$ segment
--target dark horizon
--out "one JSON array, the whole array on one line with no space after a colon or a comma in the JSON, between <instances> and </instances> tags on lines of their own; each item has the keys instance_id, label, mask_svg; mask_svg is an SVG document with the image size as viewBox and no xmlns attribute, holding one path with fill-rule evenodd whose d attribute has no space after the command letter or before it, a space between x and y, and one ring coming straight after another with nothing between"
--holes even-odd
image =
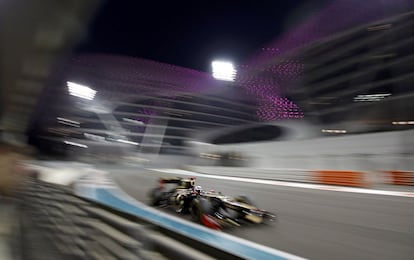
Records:
<instances>
[{"instance_id":1,"label":"dark horizon","mask_svg":"<svg viewBox=\"0 0 414 260\"><path fill-rule=\"evenodd\" d=\"M254 4L250 1L231 1L221 2L217 1L193 2L147 2L143 4L135 1L117 1L107 0L100 8L87 31L87 35L76 49L76 53L96 53L115 54L147 59L208 72L211 60L219 58L231 60L236 63L241 63L278 36L303 19L310 13L328 1L318 1L314 3L296 0L285 2L266 1Z\"/></svg>"}]
</instances>

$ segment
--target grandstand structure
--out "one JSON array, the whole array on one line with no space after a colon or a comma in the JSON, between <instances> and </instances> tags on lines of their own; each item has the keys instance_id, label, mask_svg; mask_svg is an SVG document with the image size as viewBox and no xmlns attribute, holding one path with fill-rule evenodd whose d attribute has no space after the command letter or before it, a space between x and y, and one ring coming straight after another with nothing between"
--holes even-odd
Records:
<instances>
[{"instance_id":1,"label":"grandstand structure","mask_svg":"<svg viewBox=\"0 0 414 260\"><path fill-rule=\"evenodd\" d=\"M251 77L241 68L237 80L233 82L220 81L213 78L210 74L176 66L143 59L112 55L84 54L69 60L55 69L36 113L37 121L32 127L32 135L41 136L34 141L54 143L53 147L67 147L68 144L93 151L93 147L99 147L98 150L103 151L103 147L110 149L118 146L143 153L185 153L188 147L187 142L192 140L195 131L209 131L213 129L252 124L279 118L298 118L303 116L299 108L291 101L283 97L278 89L274 87L271 77L263 84L264 77L257 78ZM71 96L67 86L76 84L86 86L97 92L91 100Z\"/></svg>"},{"instance_id":2,"label":"grandstand structure","mask_svg":"<svg viewBox=\"0 0 414 260\"><path fill-rule=\"evenodd\" d=\"M373 5L364 2L350 4L346 1L335 1L311 19L307 20L270 44L250 60L251 67L255 67L255 77L261 77L281 68L295 70L297 75L294 79L282 84L284 96L296 103L307 118L322 129L335 131L324 131L323 134L332 135L348 133L361 133L409 129L414 127L413 101L414 95L412 86L414 74L412 69L414 62L413 50L414 34L413 28L414 20L413 6L403 1Z\"/></svg>"},{"instance_id":3,"label":"grandstand structure","mask_svg":"<svg viewBox=\"0 0 414 260\"><path fill-rule=\"evenodd\" d=\"M73 57L57 67L50 78L45 93L35 114L36 119L30 130L35 142L42 144L53 142L53 148L63 152L73 145L77 155L79 149L91 154L112 152L123 156L123 151L145 153L166 153L185 154L192 153L189 143L200 141L224 143L286 139L293 130L283 131L279 128L261 126L288 119L306 119L316 125L320 135L337 135L408 129L414 127L412 80L413 49L413 12L398 13L385 17L374 7L352 5L352 9L365 8L365 12L346 12L355 14L340 23L326 23L343 8L350 8L346 1L335 1L334 5L329 6L314 18L301 24L269 45L244 63L237 66L237 76L234 82L216 80L208 73L143 59L105 54L84 54ZM92 100L86 100L68 95L67 82L73 82L93 88L97 96ZM210 137L199 140L200 133L213 133ZM238 133L226 129L243 129ZM291 126L303 128L303 124L295 124ZM316 136L312 133L306 136ZM226 140L226 136L233 140Z\"/></svg>"},{"instance_id":4,"label":"grandstand structure","mask_svg":"<svg viewBox=\"0 0 414 260\"><path fill-rule=\"evenodd\" d=\"M350 132L365 132L412 128L414 125L410 123L414 117L413 110L414 98L412 85L414 77L412 67L414 63L414 53L412 47L414 40L414 12L411 12L352 29L309 46L296 55L304 62L304 75L300 85L291 89L289 96L293 99L298 101L309 117L313 117L320 123L337 125Z\"/></svg>"}]
</instances>

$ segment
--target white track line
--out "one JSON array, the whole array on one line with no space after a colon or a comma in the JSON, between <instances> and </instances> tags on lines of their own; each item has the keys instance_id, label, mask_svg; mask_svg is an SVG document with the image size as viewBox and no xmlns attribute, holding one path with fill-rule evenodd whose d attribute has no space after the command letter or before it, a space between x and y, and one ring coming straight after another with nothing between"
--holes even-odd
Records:
<instances>
[{"instance_id":1,"label":"white track line","mask_svg":"<svg viewBox=\"0 0 414 260\"><path fill-rule=\"evenodd\" d=\"M280 181L249 178L236 177L215 175L211 174L206 174L189 171L185 170L175 169L148 169L154 171L173 174L178 174L192 176L197 176L207 178L227 180L252 183L265 184L270 185L291 187L330 191L343 192L378 195L394 196L403 197L409 197L414 198L414 192L391 191L383 190L369 189L348 187L336 186L322 185L318 184L300 183Z\"/></svg>"}]
</instances>

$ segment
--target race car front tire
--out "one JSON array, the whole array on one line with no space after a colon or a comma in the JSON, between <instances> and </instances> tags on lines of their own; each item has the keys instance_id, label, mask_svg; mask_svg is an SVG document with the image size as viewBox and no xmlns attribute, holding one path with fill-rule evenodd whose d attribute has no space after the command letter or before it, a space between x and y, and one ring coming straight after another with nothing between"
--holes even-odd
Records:
<instances>
[{"instance_id":1,"label":"race car front tire","mask_svg":"<svg viewBox=\"0 0 414 260\"><path fill-rule=\"evenodd\" d=\"M203 225L212 229L218 230L222 230L222 226L212 217L214 211L213 207L210 201L204 198L199 198L194 200L191 206L190 211L193 219L199 223Z\"/></svg>"},{"instance_id":2,"label":"race car front tire","mask_svg":"<svg viewBox=\"0 0 414 260\"><path fill-rule=\"evenodd\" d=\"M194 199L191 205L191 215L194 220L198 222L201 222L201 218L202 214L212 214L213 212L213 208L211 202L204 198L196 198L198 199Z\"/></svg>"}]
</instances>

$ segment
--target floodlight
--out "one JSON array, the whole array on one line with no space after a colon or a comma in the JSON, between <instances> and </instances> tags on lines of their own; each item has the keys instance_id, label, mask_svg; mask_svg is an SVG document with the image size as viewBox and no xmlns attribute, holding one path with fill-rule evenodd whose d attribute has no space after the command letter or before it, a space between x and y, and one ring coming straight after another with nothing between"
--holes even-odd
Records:
<instances>
[{"instance_id":1,"label":"floodlight","mask_svg":"<svg viewBox=\"0 0 414 260\"><path fill-rule=\"evenodd\" d=\"M70 95L82 98L84 99L93 100L96 94L96 91L86 86L68 81L67 84L68 90Z\"/></svg>"},{"instance_id":2,"label":"floodlight","mask_svg":"<svg viewBox=\"0 0 414 260\"><path fill-rule=\"evenodd\" d=\"M231 62L223 61L213 61L212 63L213 77L220 80L230 81L234 81L236 76L236 71L233 64Z\"/></svg>"}]
</instances>

